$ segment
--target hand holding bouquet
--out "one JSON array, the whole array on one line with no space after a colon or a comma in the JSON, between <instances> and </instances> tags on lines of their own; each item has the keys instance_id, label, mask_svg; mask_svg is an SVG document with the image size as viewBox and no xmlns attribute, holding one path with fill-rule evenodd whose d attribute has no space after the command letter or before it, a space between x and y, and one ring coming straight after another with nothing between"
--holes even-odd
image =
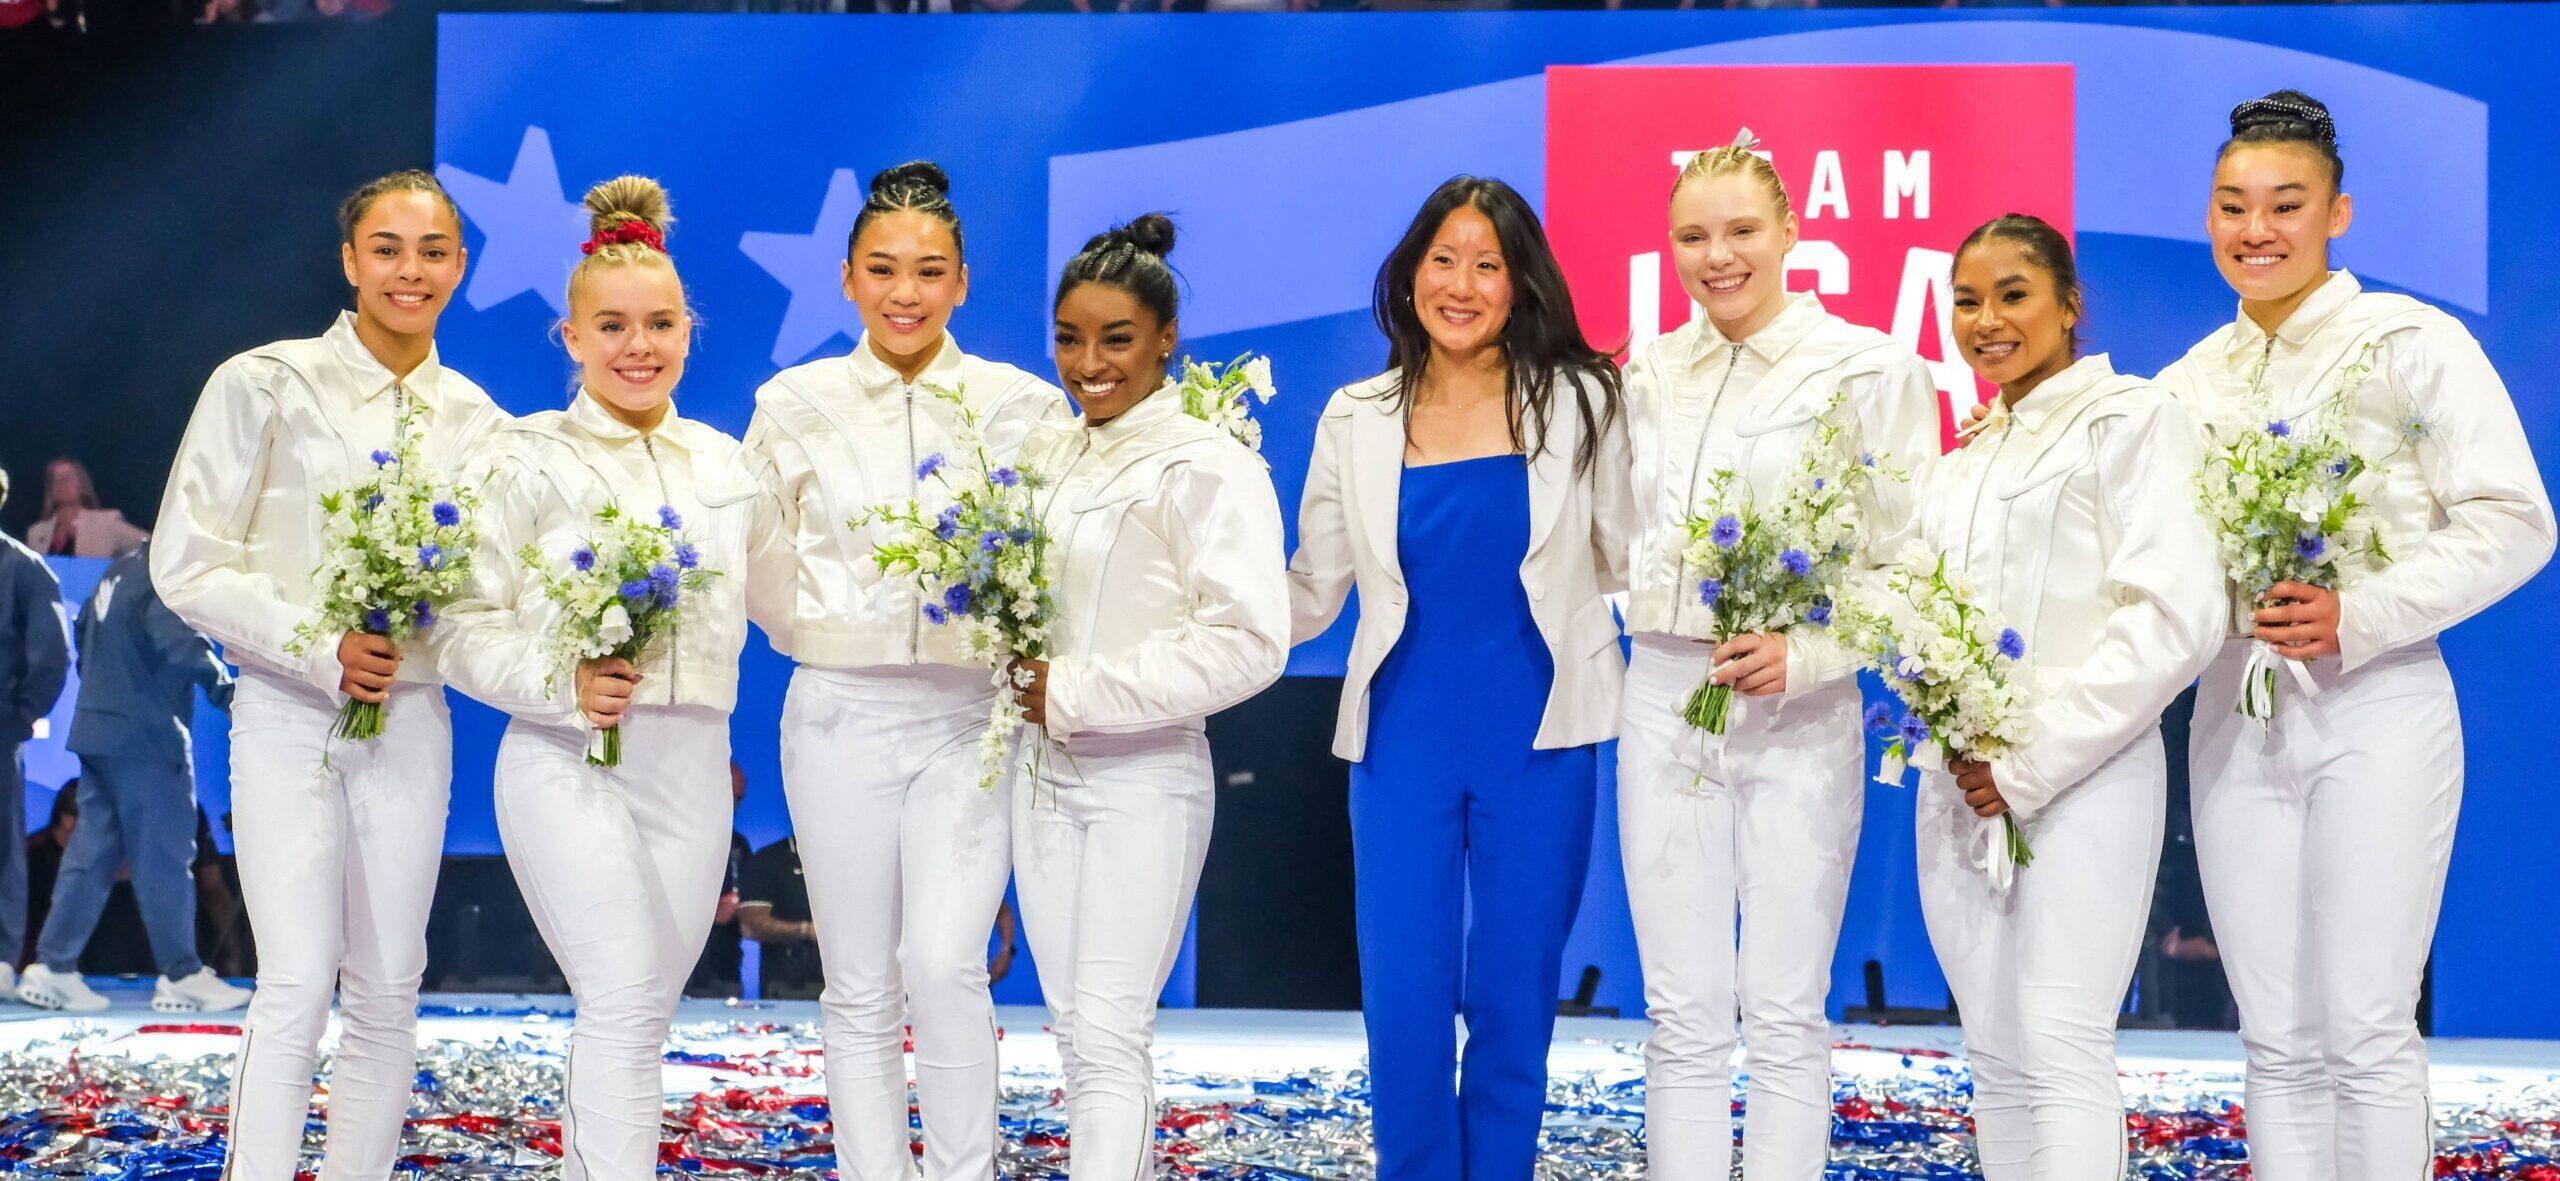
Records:
<instances>
[{"instance_id":1,"label":"hand holding bouquet","mask_svg":"<svg viewBox=\"0 0 2560 1181\"><path fill-rule=\"evenodd\" d=\"M982 788L991 789L1002 772L1012 738L1023 721L1013 666L1016 660L1045 660L1055 607L1042 561L1049 540L1032 495L1040 483L1034 473L995 462L984 440L982 422L957 391L932 391L957 409L954 450L963 460L957 465L940 453L924 457L916 471L917 482L934 481L942 491L943 506L928 514L920 497L902 506L874 508L850 523L855 529L874 524L886 534L871 554L882 573L912 578L922 597L921 613L933 626L959 628L971 656L993 669L998 694L981 747Z\"/></svg>"},{"instance_id":2,"label":"hand holding bouquet","mask_svg":"<svg viewBox=\"0 0 2560 1181\"><path fill-rule=\"evenodd\" d=\"M1898 787L1906 764L1943 765L1950 757L1984 763L2021 745L2027 738L2027 703L2016 667L2026 654L2023 636L1996 620L1946 568L1945 559L1914 542L1851 598L1840 629L1905 708L1898 722L1881 704L1869 711L1868 725L1890 740L1875 778ZM2002 886L2034 857L2013 813L2001 815L2003 848L1980 859Z\"/></svg>"},{"instance_id":3,"label":"hand holding bouquet","mask_svg":"<svg viewBox=\"0 0 2560 1181\"><path fill-rule=\"evenodd\" d=\"M567 555L567 567L542 574L545 597L562 608L562 619L554 643L559 662L545 688L556 691L560 668L572 669L585 660L613 658L640 665L661 636L671 636L680 622L686 597L720 577L720 572L701 568L698 548L680 534L682 519L671 506L660 506L653 519L628 514L609 503L596 513L592 534ZM596 766L619 766L622 755L622 728L618 725L594 730L586 760ZM529 568L542 569L545 559L536 547L526 546L518 556Z\"/></svg>"},{"instance_id":4,"label":"hand holding bouquet","mask_svg":"<svg viewBox=\"0 0 2560 1181\"><path fill-rule=\"evenodd\" d=\"M1874 454L1850 455L1841 445L1835 414L1842 400L1835 394L1796 465L1766 504L1755 502L1747 486L1729 469L1713 475L1708 511L1687 521L1680 581L1695 575L1697 600L1713 612L1712 636L1719 641L1756 633L1782 634L1799 624L1830 625L1837 591L1855 562L1863 534L1859 498L1882 468ZM1711 675L1687 700L1682 715L1692 725L1710 733L1725 733L1734 689Z\"/></svg>"},{"instance_id":5,"label":"hand holding bouquet","mask_svg":"<svg viewBox=\"0 0 2560 1181\"><path fill-rule=\"evenodd\" d=\"M334 646L350 631L383 636L395 645L433 625L439 613L468 586L477 539L474 516L480 505L479 489L443 480L418 461L413 408L401 417L393 449L372 452L373 473L346 487L322 494L321 564L313 573L319 589L318 619L299 626L287 650L298 657L317 644ZM342 706L332 733L361 742L381 735L384 725L383 703L350 700Z\"/></svg>"}]
</instances>

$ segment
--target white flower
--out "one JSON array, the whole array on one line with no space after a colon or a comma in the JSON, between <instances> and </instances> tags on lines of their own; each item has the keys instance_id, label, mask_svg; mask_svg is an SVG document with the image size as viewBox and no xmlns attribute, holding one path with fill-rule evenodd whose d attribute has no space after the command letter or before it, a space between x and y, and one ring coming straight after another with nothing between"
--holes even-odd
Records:
<instances>
[{"instance_id":1,"label":"white flower","mask_svg":"<svg viewBox=\"0 0 2560 1181\"><path fill-rule=\"evenodd\" d=\"M1272 378L1269 358L1257 355L1242 366L1248 386L1261 401L1268 401L1277 393Z\"/></svg>"},{"instance_id":2,"label":"white flower","mask_svg":"<svg viewBox=\"0 0 2560 1181\"><path fill-rule=\"evenodd\" d=\"M631 620L625 608L618 603L606 608L597 624L596 638L609 647L618 645L630 639L633 633Z\"/></svg>"}]
</instances>

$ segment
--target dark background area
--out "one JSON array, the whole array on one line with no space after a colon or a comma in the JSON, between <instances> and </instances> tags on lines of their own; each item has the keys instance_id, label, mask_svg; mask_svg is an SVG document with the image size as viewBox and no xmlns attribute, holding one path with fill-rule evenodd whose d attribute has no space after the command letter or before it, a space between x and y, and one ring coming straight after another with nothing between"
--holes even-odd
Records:
<instances>
[{"instance_id":1,"label":"dark background area","mask_svg":"<svg viewBox=\"0 0 2560 1181\"><path fill-rule=\"evenodd\" d=\"M12 477L0 527L21 537L42 504L41 465L58 454L80 458L92 470L102 502L147 528L190 409L208 374L226 357L271 340L317 335L345 303L334 228L335 205L351 187L388 170L433 166L434 16L423 7L371 23L194 28L138 27L123 36L0 35L0 320L0 464Z\"/></svg>"}]
</instances>

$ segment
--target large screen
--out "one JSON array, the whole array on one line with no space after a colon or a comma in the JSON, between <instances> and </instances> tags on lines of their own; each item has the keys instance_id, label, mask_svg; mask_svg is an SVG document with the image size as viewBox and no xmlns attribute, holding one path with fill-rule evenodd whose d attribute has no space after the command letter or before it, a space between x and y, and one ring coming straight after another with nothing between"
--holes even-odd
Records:
<instances>
[{"instance_id":1,"label":"large screen","mask_svg":"<svg viewBox=\"0 0 2560 1181\"><path fill-rule=\"evenodd\" d=\"M679 400L685 412L734 433L745 428L754 388L780 367L850 349L859 325L837 287L846 234L873 170L918 157L945 165L964 221L971 296L953 324L962 347L1047 374L1047 308L1058 267L1089 235L1142 211L1170 210L1179 226L1185 351L1214 359L1251 349L1271 356L1283 394L1265 410L1268 454L1283 503L1295 504L1314 420L1331 390L1380 369L1385 348L1368 311L1375 268L1427 192L1457 172L1504 177L1544 208L1586 328L1612 346L1666 331L1691 313L1668 270L1663 213L1678 157L1753 130L1792 191L1804 225L1789 277L1846 316L1898 335L1934 365L1950 423L1979 393L1945 341L1948 254L1971 225L2008 210L2039 214L2075 235L2091 300L2083 335L2125 371L2151 373L2234 313L2202 243L2209 169L2233 103L2284 85L2311 91L2337 112L2357 217L2337 256L2367 282L2444 305L2484 338L2546 454L2560 427L2560 282L2552 278L2550 119L2560 99L2540 48L2560 42L2560 7L2491 5L2282 8L1330 15L860 17L455 14L441 19L436 165L466 214L472 272L445 324L444 357L518 413L562 404L570 366L549 335L585 228L576 202L587 184L628 171L664 180L679 221L669 243L704 324ZM2437 954L2437 1031L2560 1036L2536 980L2560 964L2560 935L2535 920L2553 868L2537 762L2556 593L2546 577L2449 638L2468 721L2470 791ZM1861 964L1881 960L1897 1003L1941 1003L1916 906L1908 794L1873 787L1834 1003L1857 1001ZM1642 1010L1606 812L1576 957L1606 968L1603 1000ZM734 728L742 761L770 783L784 662L757 650ZM455 847L493 849L484 756L457 758ZM1297 653L1297 673L1339 671L1340 629ZM779 793L743 822L759 841L780 832ZM465 722L469 742L490 741L484 718Z\"/></svg>"}]
</instances>

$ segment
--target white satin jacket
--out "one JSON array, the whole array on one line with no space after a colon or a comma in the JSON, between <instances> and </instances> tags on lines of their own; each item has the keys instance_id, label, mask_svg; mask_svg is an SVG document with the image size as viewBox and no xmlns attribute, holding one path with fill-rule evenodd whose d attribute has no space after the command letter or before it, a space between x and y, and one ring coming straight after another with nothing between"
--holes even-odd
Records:
<instances>
[{"instance_id":1,"label":"white satin jacket","mask_svg":"<svg viewBox=\"0 0 2560 1181\"><path fill-rule=\"evenodd\" d=\"M2376 466L2364 485L2392 563L2340 591L2339 668L2343 674L2397 648L2423 642L2504 597L2541 569L2554 552L2555 528L2551 503L2509 393L2471 333L2452 316L2407 296L2364 291L2352 274L2338 270L2269 335L2244 314L2204 339L2157 379L2215 430L2264 429L2266 422L2306 417L2333 399L2346 397L2351 446ZM2247 621L2234 601L2228 623L2237 634ZM2360 362L2369 368L2350 390L2344 376ZM2254 390L2250 378L2263 360L2265 372Z\"/></svg>"},{"instance_id":2,"label":"white satin jacket","mask_svg":"<svg viewBox=\"0 0 2560 1181\"><path fill-rule=\"evenodd\" d=\"M370 475L373 451L392 449L402 408L415 400L420 460L459 480L479 480L489 467L484 443L510 419L470 380L443 367L434 351L405 378L390 373L357 339L353 313L344 313L321 337L277 342L234 356L215 370L194 410L166 486L150 555L152 581L167 605L191 626L218 642L234 664L289 676L334 694L342 675L334 640L315 642L300 656L289 651L298 626L317 619L314 572L320 563L321 496ZM434 685L442 680L429 647L413 644L399 665L399 682Z\"/></svg>"},{"instance_id":3,"label":"white satin jacket","mask_svg":"<svg viewBox=\"0 0 2560 1181\"><path fill-rule=\"evenodd\" d=\"M2104 354L2081 359L2010 407L2000 402L1969 444L1920 468L1915 489L1917 534L2001 621L2023 636L2031 704L2026 743L1992 763L1993 775L2009 808L2028 818L2131 744L2155 733L2160 713L2200 672L2218 648L2223 605L2218 547L2197 503L2193 480L2202 459L2202 437L2184 409L2162 389L2114 372Z\"/></svg>"},{"instance_id":4,"label":"white satin jacket","mask_svg":"<svg viewBox=\"0 0 2560 1181\"><path fill-rule=\"evenodd\" d=\"M1841 442L1851 454L1872 453L1883 464L1908 469L1939 454L1939 397L1923 363L1889 336L1830 315L1812 293L1797 293L1775 320L1742 342L1730 341L1703 318L1645 344L1625 370L1635 507L1641 516L1632 533L1628 631L1713 639L1713 612L1696 598L1696 578L1685 570L1686 518L1709 510L1713 475L1728 469L1755 495L1776 494L1814 439L1824 408L1839 394ZM1819 628L1796 628L1788 634L1787 698L1851 678L1858 661ZM1908 515L1908 491L1901 481L1879 477L1862 507L1873 551L1892 552L1874 543Z\"/></svg>"},{"instance_id":5,"label":"white satin jacket","mask_svg":"<svg viewBox=\"0 0 2560 1181\"><path fill-rule=\"evenodd\" d=\"M883 575L872 558L875 528L850 528L848 522L874 506L895 506L920 497L929 513L949 500L938 483L915 476L926 456L952 451L956 410L931 392L936 387L959 392L982 417L984 434L997 462L1011 461L1033 423L1070 417L1062 391L1014 367L965 354L947 334L934 361L910 384L860 342L850 354L803 364L776 375L758 390L745 446L767 458L776 474L788 547L752 581L750 609L777 649L806 664L841 668L928 663L974 666L954 630L926 626L912 579Z\"/></svg>"},{"instance_id":6,"label":"white satin jacket","mask_svg":"<svg viewBox=\"0 0 2560 1181\"><path fill-rule=\"evenodd\" d=\"M1280 542L1280 502L1261 457L1223 431L1182 412L1182 400L1166 385L1102 426L1087 426L1082 419L1040 425L1023 449L1023 466L1041 474L1040 517L1050 533L1045 567L1059 612L1049 638L1049 735L1070 741L1078 734L1125 734L1171 728L1200 730L1206 717L1269 688L1289 661L1289 591Z\"/></svg>"},{"instance_id":7,"label":"white satin jacket","mask_svg":"<svg viewBox=\"0 0 2560 1181\"><path fill-rule=\"evenodd\" d=\"M672 412L647 435L613 417L592 396L581 393L567 409L528 415L497 435L498 466L489 491L471 588L426 635L453 687L487 704L537 724L578 724L574 666L556 655L554 641L561 612L543 592L542 577L564 569L592 533L596 512L608 503L653 520L664 505L679 515L678 536L696 547L701 568L720 572L706 587L686 593L677 624L639 662L634 704L733 708L756 556L782 550L781 515L761 458L715 429ZM539 551L544 567L528 566L518 555L528 545Z\"/></svg>"}]
</instances>

